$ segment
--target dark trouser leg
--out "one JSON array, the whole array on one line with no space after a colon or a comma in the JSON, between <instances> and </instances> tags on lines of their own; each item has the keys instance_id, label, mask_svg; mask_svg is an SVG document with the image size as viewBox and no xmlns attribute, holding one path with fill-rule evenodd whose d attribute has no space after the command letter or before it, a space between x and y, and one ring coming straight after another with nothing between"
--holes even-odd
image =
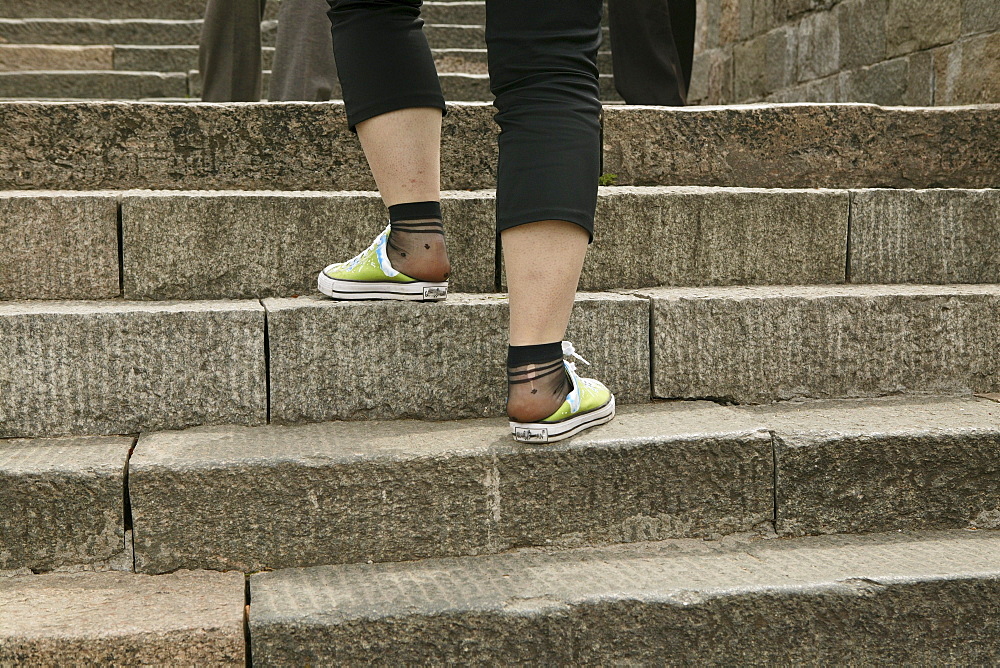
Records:
<instances>
[{"instance_id":1,"label":"dark trouser leg","mask_svg":"<svg viewBox=\"0 0 1000 668\"><path fill-rule=\"evenodd\" d=\"M352 129L360 122L395 110L418 107L432 107L446 109L430 48L422 31L423 22L419 17L420 0L329 0L334 51L349 123Z\"/></svg>"},{"instance_id":2,"label":"dark trouser leg","mask_svg":"<svg viewBox=\"0 0 1000 668\"><path fill-rule=\"evenodd\" d=\"M497 196L498 232L521 224L545 220L560 220L578 224L592 233L601 155L600 138L600 109L596 56L600 40L601 0L487 0L487 37L491 83L500 128Z\"/></svg>"},{"instance_id":3,"label":"dark trouser leg","mask_svg":"<svg viewBox=\"0 0 1000 668\"><path fill-rule=\"evenodd\" d=\"M668 0L668 4L673 37L683 73L686 89L690 88L696 26L696 0Z\"/></svg>"},{"instance_id":4,"label":"dark trouser leg","mask_svg":"<svg viewBox=\"0 0 1000 668\"><path fill-rule=\"evenodd\" d=\"M199 68L203 81L202 100L208 102L259 101L261 97L261 46L260 25L266 0L208 0L199 46Z\"/></svg>"},{"instance_id":5,"label":"dark trouser leg","mask_svg":"<svg viewBox=\"0 0 1000 668\"><path fill-rule=\"evenodd\" d=\"M687 86L671 23L671 12L668 8L668 0L609 0L609 18L615 87L627 104L648 104L674 106L683 106L686 102ZM689 2L689 0L669 0L670 4Z\"/></svg>"},{"instance_id":6,"label":"dark trouser leg","mask_svg":"<svg viewBox=\"0 0 1000 668\"><path fill-rule=\"evenodd\" d=\"M333 53L330 21L327 15L329 8L327 0L282 0L279 11L276 47L270 82L268 99L272 101L325 101L331 98L337 74Z\"/></svg>"}]
</instances>

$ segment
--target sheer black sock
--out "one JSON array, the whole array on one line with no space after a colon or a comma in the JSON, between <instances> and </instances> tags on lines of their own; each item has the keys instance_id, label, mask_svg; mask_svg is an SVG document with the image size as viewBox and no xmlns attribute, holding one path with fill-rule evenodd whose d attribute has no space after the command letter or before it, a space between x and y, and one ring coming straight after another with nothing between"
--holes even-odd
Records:
<instances>
[{"instance_id":1,"label":"sheer black sock","mask_svg":"<svg viewBox=\"0 0 1000 668\"><path fill-rule=\"evenodd\" d=\"M424 281L445 281L450 274L450 265L447 255L443 225L441 221L441 208L439 202L417 202L396 205L389 207L391 231L388 240L387 254L391 265L397 270L410 277Z\"/></svg>"},{"instance_id":2,"label":"sheer black sock","mask_svg":"<svg viewBox=\"0 0 1000 668\"><path fill-rule=\"evenodd\" d=\"M569 378L565 372L561 342L528 346L509 346L508 351L507 371L508 379L508 394L507 411L510 419L519 422L533 422L547 418L559 409L572 389Z\"/></svg>"}]
</instances>

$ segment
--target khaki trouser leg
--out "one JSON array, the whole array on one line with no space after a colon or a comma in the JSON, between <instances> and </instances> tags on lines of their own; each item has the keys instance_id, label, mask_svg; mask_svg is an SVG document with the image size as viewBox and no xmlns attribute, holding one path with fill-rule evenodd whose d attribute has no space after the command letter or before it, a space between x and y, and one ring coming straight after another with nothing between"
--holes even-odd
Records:
<instances>
[{"instance_id":1,"label":"khaki trouser leg","mask_svg":"<svg viewBox=\"0 0 1000 668\"><path fill-rule=\"evenodd\" d=\"M199 68L203 81L202 101L210 102L247 101L260 101L262 87L260 25L266 0L208 0L199 48Z\"/></svg>"},{"instance_id":2,"label":"khaki trouser leg","mask_svg":"<svg viewBox=\"0 0 1000 668\"><path fill-rule=\"evenodd\" d=\"M336 64L334 60L331 25L327 12L330 8L326 0L282 0L279 12L276 48L269 89L268 99L272 101L325 101L331 98L337 76Z\"/></svg>"}]
</instances>

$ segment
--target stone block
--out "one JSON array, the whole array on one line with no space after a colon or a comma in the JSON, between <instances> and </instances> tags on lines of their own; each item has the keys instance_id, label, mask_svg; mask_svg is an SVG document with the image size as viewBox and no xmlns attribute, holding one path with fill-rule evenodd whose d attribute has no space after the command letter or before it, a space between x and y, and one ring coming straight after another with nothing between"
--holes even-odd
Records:
<instances>
[{"instance_id":1,"label":"stone block","mask_svg":"<svg viewBox=\"0 0 1000 668\"><path fill-rule=\"evenodd\" d=\"M144 0L92 0L87 4L86 15L93 19L134 19L138 18L153 19L188 20L201 19L205 11L205 4L200 0L175 0L162 6L152 5ZM20 0L3 8L3 17L10 18L74 19L81 15L79 3L74 0Z\"/></svg>"},{"instance_id":2,"label":"stone block","mask_svg":"<svg viewBox=\"0 0 1000 668\"><path fill-rule=\"evenodd\" d=\"M773 514L771 437L751 420L744 420L713 404L682 402L642 407L624 406L611 424L560 444L495 452L496 472L495 487L499 532L507 545L515 547L534 545L586 545L598 542L631 542L683 537L707 537L743 532L770 533Z\"/></svg>"},{"instance_id":3,"label":"stone block","mask_svg":"<svg viewBox=\"0 0 1000 668\"><path fill-rule=\"evenodd\" d=\"M246 659L244 632L244 576L240 573L181 572L155 577L122 573L75 573L0 578L0 655L0 663L7 665L158 665L243 666Z\"/></svg>"},{"instance_id":4,"label":"stone block","mask_svg":"<svg viewBox=\"0 0 1000 668\"><path fill-rule=\"evenodd\" d=\"M740 41L740 16L741 0L721 0L720 15L719 41L720 45L725 46Z\"/></svg>"},{"instance_id":5,"label":"stone block","mask_svg":"<svg viewBox=\"0 0 1000 668\"><path fill-rule=\"evenodd\" d=\"M0 304L0 339L12 343L0 351L0 386L7 389L0 397L0 437L76 434L125 434L147 429L165 429L213 423L261 424L266 418L266 386L264 362L264 312L258 302L121 303L110 302L9 302Z\"/></svg>"},{"instance_id":6,"label":"stone block","mask_svg":"<svg viewBox=\"0 0 1000 668\"><path fill-rule=\"evenodd\" d=\"M887 45L886 54L889 58L952 42L962 33L962 8L963 0L889 0L886 17Z\"/></svg>"},{"instance_id":7,"label":"stone block","mask_svg":"<svg viewBox=\"0 0 1000 668\"><path fill-rule=\"evenodd\" d=\"M996 613L1000 587L996 557L1000 544L995 532L938 532L926 534L822 537L752 542L703 541L556 551L525 551L502 555L393 564L328 566L251 575L250 633L254 666L362 664L373 660L392 665L703 665L881 665L990 664L1000 649L1000 618Z\"/></svg>"},{"instance_id":8,"label":"stone block","mask_svg":"<svg viewBox=\"0 0 1000 668\"><path fill-rule=\"evenodd\" d=\"M0 43L23 44L111 45L118 44L174 45L179 44L199 44L202 20L164 20L159 18L142 20L100 20L88 18L32 18L16 19L0 18Z\"/></svg>"},{"instance_id":9,"label":"stone block","mask_svg":"<svg viewBox=\"0 0 1000 668\"><path fill-rule=\"evenodd\" d=\"M233 104L39 103L0 103L0 189L92 189L109 188L287 190L375 190L375 186L356 136L348 130L342 104L332 103ZM442 129L442 188L463 189L495 187L497 128L493 120L495 110L488 104L451 104ZM62 167L53 171L54 161Z\"/></svg>"},{"instance_id":10,"label":"stone block","mask_svg":"<svg viewBox=\"0 0 1000 668\"><path fill-rule=\"evenodd\" d=\"M822 79L818 79L773 93L766 98L767 102L780 103L834 103L840 101L839 75L834 75Z\"/></svg>"},{"instance_id":11,"label":"stone block","mask_svg":"<svg viewBox=\"0 0 1000 668\"><path fill-rule=\"evenodd\" d=\"M114 194L30 192L0 194L0 299L98 299L119 296L117 220L117 203Z\"/></svg>"},{"instance_id":12,"label":"stone block","mask_svg":"<svg viewBox=\"0 0 1000 668\"><path fill-rule=\"evenodd\" d=\"M839 44L839 67L843 69L852 69L878 62L886 58L886 16L888 9L888 0L846 0L838 5L834 13L838 22Z\"/></svg>"},{"instance_id":13,"label":"stone block","mask_svg":"<svg viewBox=\"0 0 1000 668\"><path fill-rule=\"evenodd\" d=\"M925 283L946 284L969 283L1000 283L1000 192L993 190L869 190L852 193L851 255L851 281L859 283Z\"/></svg>"},{"instance_id":14,"label":"stone block","mask_svg":"<svg viewBox=\"0 0 1000 668\"><path fill-rule=\"evenodd\" d=\"M688 92L688 104L726 104L731 102L735 99L733 89L733 60L732 49L728 47L724 49L717 49L696 53L693 59L692 69L691 86Z\"/></svg>"},{"instance_id":15,"label":"stone block","mask_svg":"<svg viewBox=\"0 0 1000 668\"><path fill-rule=\"evenodd\" d=\"M758 407L746 411L767 426L775 435L777 531L780 535L872 532L923 529L1000 529L1000 410L995 403L982 399L889 399L809 402Z\"/></svg>"},{"instance_id":16,"label":"stone block","mask_svg":"<svg viewBox=\"0 0 1000 668\"><path fill-rule=\"evenodd\" d=\"M765 78L766 90L770 92L796 84L798 67L797 52L797 44L798 34L791 28L786 26L773 30L766 34L767 44Z\"/></svg>"},{"instance_id":17,"label":"stone block","mask_svg":"<svg viewBox=\"0 0 1000 668\"><path fill-rule=\"evenodd\" d=\"M794 29L797 43L797 81L807 81L820 78L837 72L840 68L840 31L839 20L836 12L829 11L815 13L803 18Z\"/></svg>"},{"instance_id":18,"label":"stone block","mask_svg":"<svg viewBox=\"0 0 1000 668\"><path fill-rule=\"evenodd\" d=\"M178 193L167 192L126 194L122 201L124 288L126 299L224 299L315 294L317 274L329 263L345 260L365 249L387 224L387 212L376 192L330 193L267 193L214 191ZM443 206L453 267L452 291L458 292L491 292L495 290L495 209L493 193L444 192Z\"/></svg>"},{"instance_id":19,"label":"stone block","mask_svg":"<svg viewBox=\"0 0 1000 668\"><path fill-rule=\"evenodd\" d=\"M896 188L954 187L969 188L995 187L1000 181L1000 162L992 158L1000 153L1000 106L972 108L890 109L852 104L824 106L744 106L713 108L650 108L606 107L603 114L604 171L617 175L617 185L683 185L803 188L891 187Z\"/></svg>"},{"instance_id":20,"label":"stone block","mask_svg":"<svg viewBox=\"0 0 1000 668\"><path fill-rule=\"evenodd\" d=\"M588 253L580 285L582 290L603 290L671 285L776 284L844 283L850 198L847 192L695 188L649 188L617 187L601 189L598 203L595 241Z\"/></svg>"},{"instance_id":21,"label":"stone block","mask_svg":"<svg viewBox=\"0 0 1000 668\"><path fill-rule=\"evenodd\" d=\"M694 53L700 53L709 49L718 48L720 44L720 31L722 7L725 0L697 0L696 9L697 19L694 40Z\"/></svg>"},{"instance_id":22,"label":"stone block","mask_svg":"<svg viewBox=\"0 0 1000 668\"><path fill-rule=\"evenodd\" d=\"M74 72L0 72L0 97L12 98L97 99L131 99L165 97L180 98L188 96L187 74L182 73L78 71Z\"/></svg>"},{"instance_id":23,"label":"stone block","mask_svg":"<svg viewBox=\"0 0 1000 668\"><path fill-rule=\"evenodd\" d=\"M427 24L470 25L484 26L486 22L486 15L485 2L464 0L456 2L443 2L434 1L424 2L421 8L421 17Z\"/></svg>"},{"instance_id":24,"label":"stone block","mask_svg":"<svg viewBox=\"0 0 1000 668\"><path fill-rule=\"evenodd\" d=\"M309 421L412 418L445 419L502 415L505 396L504 369L508 321L507 302L503 295L453 295L441 303L366 302L338 302L324 298L268 299L264 303L268 311L271 421L278 423ZM648 304L644 299L603 293L579 294L567 335L580 353L594 365L586 369L607 384L622 403L648 402Z\"/></svg>"},{"instance_id":25,"label":"stone block","mask_svg":"<svg viewBox=\"0 0 1000 668\"><path fill-rule=\"evenodd\" d=\"M1000 332L1000 289L996 286L832 286L828 287L660 289L642 292L652 297L653 393L658 398L716 398L739 403L761 403L800 398L852 398L906 393L959 394L996 391L1000 386L1000 360L994 352Z\"/></svg>"},{"instance_id":26,"label":"stone block","mask_svg":"<svg viewBox=\"0 0 1000 668\"><path fill-rule=\"evenodd\" d=\"M112 70L113 48L109 46L24 45L0 44L0 72L28 70Z\"/></svg>"},{"instance_id":27,"label":"stone block","mask_svg":"<svg viewBox=\"0 0 1000 668\"><path fill-rule=\"evenodd\" d=\"M994 0L963 0L962 9L962 34L967 35L988 32L1000 31L1000 5Z\"/></svg>"},{"instance_id":28,"label":"stone block","mask_svg":"<svg viewBox=\"0 0 1000 668\"><path fill-rule=\"evenodd\" d=\"M987 104L1000 102L1000 31L987 34L971 37L934 51L935 86L934 99L936 105L952 105Z\"/></svg>"},{"instance_id":29,"label":"stone block","mask_svg":"<svg viewBox=\"0 0 1000 668\"><path fill-rule=\"evenodd\" d=\"M855 70L841 73L839 84L844 101L887 105L900 104L907 94L910 81L909 62L907 58L898 58Z\"/></svg>"},{"instance_id":30,"label":"stone block","mask_svg":"<svg viewBox=\"0 0 1000 668\"><path fill-rule=\"evenodd\" d=\"M741 102L753 101L761 99L769 93L767 69L768 65L768 35L763 35L748 41L737 44L733 49L733 84L735 100Z\"/></svg>"},{"instance_id":31,"label":"stone block","mask_svg":"<svg viewBox=\"0 0 1000 668\"><path fill-rule=\"evenodd\" d=\"M130 496L135 529L136 568L153 574L183 568L258 570L322 564L410 560L429 557L493 553L515 546L633 541L768 530L773 516L771 436L752 420L709 403L682 403L658 406L624 406L613 422L555 446L529 448L511 442L506 419L449 422L346 422L255 428L216 427L142 435L130 463Z\"/></svg>"},{"instance_id":32,"label":"stone block","mask_svg":"<svg viewBox=\"0 0 1000 668\"><path fill-rule=\"evenodd\" d=\"M907 56L908 66L908 79L906 91L899 102L904 105L911 106L932 106L934 102L934 77L933 56L931 51L925 51Z\"/></svg>"},{"instance_id":33,"label":"stone block","mask_svg":"<svg viewBox=\"0 0 1000 668\"><path fill-rule=\"evenodd\" d=\"M0 571L22 569L45 571L68 566L113 567L132 570L131 557L125 562L125 523L123 507L124 469L133 438L78 437L63 439L25 440L0 440L0 502Z\"/></svg>"},{"instance_id":34,"label":"stone block","mask_svg":"<svg viewBox=\"0 0 1000 668\"><path fill-rule=\"evenodd\" d=\"M198 69L198 45L174 45L170 46L156 45L152 46L140 45L114 45L114 69L120 71L169 72L187 72ZM269 48L262 51L265 61L264 65L265 69L270 69L270 62L273 57L273 48Z\"/></svg>"}]
</instances>

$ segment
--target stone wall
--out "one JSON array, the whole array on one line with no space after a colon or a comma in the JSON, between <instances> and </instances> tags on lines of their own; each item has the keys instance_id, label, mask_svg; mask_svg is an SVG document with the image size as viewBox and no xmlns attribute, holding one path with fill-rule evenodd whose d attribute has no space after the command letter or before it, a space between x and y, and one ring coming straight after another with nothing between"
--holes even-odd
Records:
<instances>
[{"instance_id":1,"label":"stone wall","mask_svg":"<svg viewBox=\"0 0 1000 668\"><path fill-rule=\"evenodd\" d=\"M867 102L885 105L956 105L1000 102L1000 0L698 0L698 27L690 99L690 104L721 104L751 102Z\"/></svg>"}]
</instances>

